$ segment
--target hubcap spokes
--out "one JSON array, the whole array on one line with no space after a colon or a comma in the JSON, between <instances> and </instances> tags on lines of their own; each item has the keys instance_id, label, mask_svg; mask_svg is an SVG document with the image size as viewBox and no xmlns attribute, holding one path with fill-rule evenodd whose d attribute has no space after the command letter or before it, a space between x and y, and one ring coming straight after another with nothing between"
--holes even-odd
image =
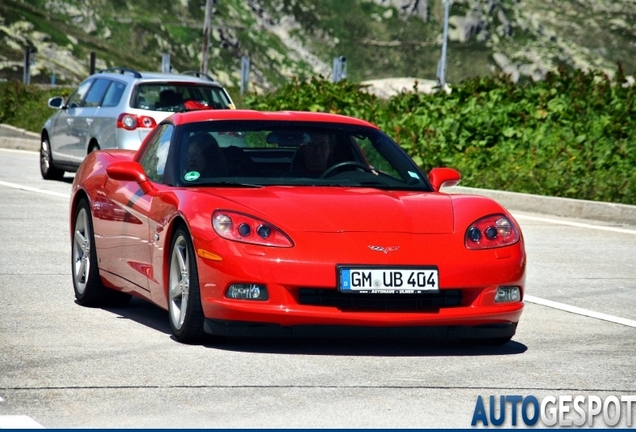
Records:
<instances>
[{"instance_id":1,"label":"hubcap spokes","mask_svg":"<svg viewBox=\"0 0 636 432\"><path fill-rule=\"evenodd\" d=\"M49 153L48 144L46 141L42 141L41 146L41 167L43 172L47 171L49 167Z\"/></svg>"},{"instance_id":2,"label":"hubcap spokes","mask_svg":"<svg viewBox=\"0 0 636 432\"><path fill-rule=\"evenodd\" d=\"M187 309L189 293L189 257L187 252L185 238L179 237L174 246L172 253L169 282L169 306L171 319L173 324L176 329L180 329L183 325L185 320Z\"/></svg>"},{"instance_id":3,"label":"hubcap spokes","mask_svg":"<svg viewBox=\"0 0 636 432\"><path fill-rule=\"evenodd\" d=\"M88 225L88 217L85 209L81 209L77 217L74 233L73 248L73 263L76 289L80 295L84 292L90 269L90 233Z\"/></svg>"}]
</instances>

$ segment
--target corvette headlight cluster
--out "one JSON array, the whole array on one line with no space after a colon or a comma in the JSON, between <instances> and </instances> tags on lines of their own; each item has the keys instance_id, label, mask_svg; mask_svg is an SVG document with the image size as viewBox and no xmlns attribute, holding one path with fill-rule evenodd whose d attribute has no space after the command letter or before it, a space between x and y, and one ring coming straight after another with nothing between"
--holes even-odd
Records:
<instances>
[{"instance_id":1,"label":"corvette headlight cluster","mask_svg":"<svg viewBox=\"0 0 636 432\"><path fill-rule=\"evenodd\" d=\"M465 244L468 249L483 249L494 248L511 245L517 243L520 237L518 230L512 222L505 215L492 215L483 218L475 222L467 229L465 237Z\"/></svg>"},{"instance_id":2,"label":"corvette headlight cluster","mask_svg":"<svg viewBox=\"0 0 636 432\"><path fill-rule=\"evenodd\" d=\"M234 211L216 210L212 216L212 225L215 232L220 236L227 239L241 242L266 246L279 247L292 247L293 243L289 237L279 229L268 223L262 220L252 216Z\"/></svg>"}]
</instances>

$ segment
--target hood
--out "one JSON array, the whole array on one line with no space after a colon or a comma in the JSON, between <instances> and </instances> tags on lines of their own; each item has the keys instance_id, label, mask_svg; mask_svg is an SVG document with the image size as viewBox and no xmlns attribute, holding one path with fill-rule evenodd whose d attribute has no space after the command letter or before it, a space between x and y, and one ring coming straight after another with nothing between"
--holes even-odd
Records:
<instances>
[{"instance_id":1,"label":"hood","mask_svg":"<svg viewBox=\"0 0 636 432\"><path fill-rule=\"evenodd\" d=\"M369 188L313 187L277 187L250 189L224 189L222 194L217 195L217 190L203 192L218 196L228 201L227 209L241 211L263 219L286 231L317 232L394 232L419 234L448 233L453 232L453 209L451 199L445 194L428 192L386 191Z\"/></svg>"}]
</instances>

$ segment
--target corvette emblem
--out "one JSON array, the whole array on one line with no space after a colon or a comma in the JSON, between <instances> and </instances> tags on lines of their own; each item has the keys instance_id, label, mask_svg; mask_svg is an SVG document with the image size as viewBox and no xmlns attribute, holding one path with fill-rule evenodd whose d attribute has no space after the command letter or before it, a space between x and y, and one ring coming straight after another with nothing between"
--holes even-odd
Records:
<instances>
[{"instance_id":1,"label":"corvette emblem","mask_svg":"<svg viewBox=\"0 0 636 432\"><path fill-rule=\"evenodd\" d=\"M396 246L386 247L370 245L368 246L371 250L381 252L387 254L390 252L397 251L400 247L401 246Z\"/></svg>"}]
</instances>

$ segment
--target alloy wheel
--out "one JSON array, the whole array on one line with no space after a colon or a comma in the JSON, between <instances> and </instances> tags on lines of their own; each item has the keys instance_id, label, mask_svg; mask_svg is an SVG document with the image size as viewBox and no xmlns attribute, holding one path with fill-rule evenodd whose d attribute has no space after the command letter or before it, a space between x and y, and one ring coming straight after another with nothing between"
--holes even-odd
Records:
<instances>
[{"instance_id":1,"label":"alloy wheel","mask_svg":"<svg viewBox=\"0 0 636 432\"><path fill-rule=\"evenodd\" d=\"M74 228L72 252L73 256L73 264L74 280L77 292L81 295L84 293L89 276L91 263L90 261L91 241L91 232L86 209L83 206L78 212Z\"/></svg>"},{"instance_id":2,"label":"alloy wheel","mask_svg":"<svg viewBox=\"0 0 636 432\"><path fill-rule=\"evenodd\" d=\"M169 306L170 318L175 329L180 329L183 327L188 309L188 300L190 293L190 288L189 271L190 259L188 251L186 238L180 235L174 242L170 267L169 278Z\"/></svg>"}]
</instances>

